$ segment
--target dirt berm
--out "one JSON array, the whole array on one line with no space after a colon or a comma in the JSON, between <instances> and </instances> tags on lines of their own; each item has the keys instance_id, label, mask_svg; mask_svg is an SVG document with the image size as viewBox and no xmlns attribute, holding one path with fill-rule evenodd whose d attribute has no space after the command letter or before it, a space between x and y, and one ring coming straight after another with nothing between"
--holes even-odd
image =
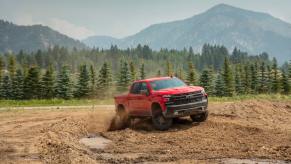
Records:
<instances>
[{"instance_id":1,"label":"dirt berm","mask_svg":"<svg viewBox=\"0 0 291 164\"><path fill-rule=\"evenodd\" d=\"M242 102L210 103L209 107L210 115L208 121L201 123L192 123L189 118L183 118L176 120L173 127L168 131L161 132L153 129L149 120L136 120L134 126L123 130L111 131L107 131L114 114L114 110L94 110L90 109L66 110L40 110L12 112L12 111L0 112L0 160L9 163L25 162L26 163L137 163L141 162L150 163L164 162L171 163L235 163L239 161L247 163L261 161L269 163L286 163L291 162L291 102L246 100ZM87 137L101 136L112 141L103 149L91 149L80 143L80 138Z\"/></svg>"}]
</instances>

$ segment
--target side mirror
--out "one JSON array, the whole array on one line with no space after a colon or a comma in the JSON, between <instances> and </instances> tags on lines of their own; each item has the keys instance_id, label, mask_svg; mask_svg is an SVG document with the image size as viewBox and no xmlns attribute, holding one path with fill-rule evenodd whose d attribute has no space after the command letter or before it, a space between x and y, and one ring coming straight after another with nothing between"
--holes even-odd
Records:
<instances>
[{"instance_id":1,"label":"side mirror","mask_svg":"<svg viewBox=\"0 0 291 164\"><path fill-rule=\"evenodd\" d=\"M148 90L142 90L141 89L140 94L147 96L149 95L149 94Z\"/></svg>"}]
</instances>

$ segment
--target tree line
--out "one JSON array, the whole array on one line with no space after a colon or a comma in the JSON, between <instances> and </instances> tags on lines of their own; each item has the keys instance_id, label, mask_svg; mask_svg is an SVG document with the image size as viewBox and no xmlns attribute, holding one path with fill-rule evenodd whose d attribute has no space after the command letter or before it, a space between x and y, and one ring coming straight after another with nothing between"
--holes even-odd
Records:
<instances>
[{"instance_id":1,"label":"tree line","mask_svg":"<svg viewBox=\"0 0 291 164\"><path fill-rule=\"evenodd\" d=\"M153 51L147 46L140 45L133 49L121 50L114 46L107 50L101 50L97 49L80 51L74 50L70 52L64 48L56 47L47 51L37 51L36 53L26 54L22 51L17 55L11 54L0 55L0 99L12 99L16 100L31 99L42 99L61 98L63 99L96 97L103 98L126 91L131 83L135 80L155 76L176 76L180 78L190 85L202 85L210 95L217 96L229 96L247 94L268 94L275 93L290 94L291 76L291 62L279 68L276 59L270 60L267 53L263 53L258 55L250 55L235 48L230 55L227 49L223 46L204 44L201 54L194 54L192 48L186 49L180 51L163 49L159 51ZM52 55L57 58L51 58Z\"/></svg>"}]
</instances>

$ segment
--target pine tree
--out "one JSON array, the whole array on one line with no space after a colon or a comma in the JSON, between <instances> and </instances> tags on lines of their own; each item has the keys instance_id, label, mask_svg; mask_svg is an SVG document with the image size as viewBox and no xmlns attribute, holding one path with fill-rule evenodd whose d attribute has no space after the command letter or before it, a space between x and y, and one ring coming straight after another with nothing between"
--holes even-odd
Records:
<instances>
[{"instance_id":1,"label":"pine tree","mask_svg":"<svg viewBox=\"0 0 291 164\"><path fill-rule=\"evenodd\" d=\"M131 81L135 81L137 79L137 75L135 67L133 62L130 62L129 66L130 72L131 78L130 76L131 80Z\"/></svg>"},{"instance_id":2,"label":"pine tree","mask_svg":"<svg viewBox=\"0 0 291 164\"><path fill-rule=\"evenodd\" d=\"M10 55L9 57L9 61L8 68L10 79L14 79L13 78L16 72L16 60L14 55Z\"/></svg>"},{"instance_id":3,"label":"pine tree","mask_svg":"<svg viewBox=\"0 0 291 164\"><path fill-rule=\"evenodd\" d=\"M227 57L225 57L224 62L223 70L222 75L224 86L225 86L224 89L225 96L233 96L234 92L234 82L232 73L229 61Z\"/></svg>"},{"instance_id":4,"label":"pine tree","mask_svg":"<svg viewBox=\"0 0 291 164\"><path fill-rule=\"evenodd\" d=\"M277 64L277 60L274 58L273 57L272 72L272 92L274 93L278 93L280 90L280 84L279 73Z\"/></svg>"},{"instance_id":5,"label":"pine tree","mask_svg":"<svg viewBox=\"0 0 291 164\"><path fill-rule=\"evenodd\" d=\"M93 65L90 65L90 85L91 95L94 95L96 91L96 84L97 86L96 77L96 73L94 68Z\"/></svg>"},{"instance_id":6,"label":"pine tree","mask_svg":"<svg viewBox=\"0 0 291 164\"><path fill-rule=\"evenodd\" d=\"M162 71L158 70L157 75L157 77L161 77L161 72Z\"/></svg>"},{"instance_id":7,"label":"pine tree","mask_svg":"<svg viewBox=\"0 0 291 164\"><path fill-rule=\"evenodd\" d=\"M251 89L251 79L249 66L247 63L244 67L244 73L242 77L242 84L244 88L244 94L249 94Z\"/></svg>"},{"instance_id":8,"label":"pine tree","mask_svg":"<svg viewBox=\"0 0 291 164\"><path fill-rule=\"evenodd\" d=\"M118 82L117 86L118 84L118 89L119 91L123 91L127 90L127 89L130 84L130 72L128 68L128 63L126 62L122 62L121 60L121 66L119 76ZM142 67L144 67L143 64ZM142 77L142 74L141 75Z\"/></svg>"},{"instance_id":9,"label":"pine tree","mask_svg":"<svg viewBox=\"0 0 291 164\"><path fill-rule=\"evenodd\" d=\"M173 76L173 70L172 65L169 60L167 60L166 65L166 72L167 76Z\"/></svg>"},{"instance_id":10,"label":"pine tree","mask_svg":"<svg viewBox=\"0 0 291 164\"><path fill-rule=\"evenodd\" d=\"M257 77L257 72L256 65L254 65L252 64L250 68L251 72L251 91L252 93L256 93L257 89L257 82L258 84L257 80L258 82Z\"/></svg>"},{"instance_id":11,"label":"pine tree","mask_svg":"<svg viewBox=\"0 0 291 164\"><path fill-rule=\"evenodd\" d=\"M70 74L69 70L67 66L63 66L60 72L59 73L57 80L56 93L57 98L68 99L72 98L72 82L71 84Z\"/></svg>"},{"instance_id":12,"label":"pine tree","mask_svg":"<svg viewBox=\"0 0 291 164\"><path fill-rule=\"evenodd\" d=\"M88 97L90 92L90 84L89 86L90 79L88 70L86 65L82 65L80 68L79 77L78 82L76 88L75 97L79 98Z\"/></svg>"},{"instance_id":13,"label":"pine tree","mask_svg":"<svg viewBox=\"0 0 291 164\"><path fill-rule=\"evenodd\" d=\"M265 62L262 62L260 66L259 76L258 80L259 84L258 85L258 89L259 93L267 93L268 91L268 82L267 73L266 69Z\"/></svg>"},{"instance_id":14,"label":"pine tree","mask_svg":"<svg viewBox=\"0 0 291 164\"><path fill-rule=\"evenodd\" d=\"M24 83L24 98L27 99L36 99L40 97L40 78L39 68L37 67L32 67L28 70L28 74L25 78Z\"/></svg>"},{"instance_id":15,"label":"pine tree","mask_svg":"<svg viewBox=\"0 0 291 164\"><path fill-rule=\"evenodd\" d=\"M241 78L241 69L239 64L237 67L236 65L235 74L235 89L236 93L240 95L241 94L243 94L244 90Z\"/></svg>"},{"instance_id":16,"label":"pine tree","mask_svg":"<svg viewBox=\"0 0 291 164\"><path fill-rule=\"evenodd\" d=\"M5 67L5 63L1 55L0 58L0 82L2 79Z\"/></svg>"},{"instance_id":17,"label":"pine tree","mask_svg":"<svg viewBox=\"0 0 291 164\"><path fill-rule=\"evenodd\" d=\"M46 71L41 80L41 97L46 99L50 99L54 97L55 80L53 68L54 67L50 66L49 67Z\"/></svg>"},{"instance_id":18,"label":"pine tree","mask_svg":"<svg viewBox=\"0 0 291 164\"><path fill-rule=\"evenodd\" d=\"M207 68L208 69L204 69L201 74L200 79L200 85L203 86L206 91L209 95L212 95L214 91L212 90L214 90L213 81L213 74L211 69Z\"/></svg>"},{"instance_id":19,"label":"pine tree","mask_svg":"<svg viewBox=\"0 0 291 164\"><path fill-rule=\"evenodd\" d=\"M146 78L145 67L143 62L142 65L141 65L139 73L140 73L140 79L145 79Z\"/></svg>"},{"instance_id":20,"label":"pine tree","mask_svg":"<svg viewBox=\"0 0 291 164\"><path fill-rule=\"evenodd\" d=\"M184 80L184 72L182 68L180 67L178 72L177 77L182 80Z\"/></svg>"},{"instance_id":21,"label":"pine tree","mask_svg":"<svg viewBox=\"0 0 291 164\"><path fill-rule=\"evenodd\" d=\"M11 81L9 77L10 76L5 75L2 80L2 82L0 88L0 98L3 99L10 99L11 97Z\"/></svg>"},{"instance_id":22,"label":"pine tree","mask_svg":"<svg viewBox=\"0 0 291 164\"><path fill-rule=\"evenodd\" d=\"M223 80L221 73L220 72L217 76L215 83L215 85L214 92L215 96L221 97L225 95L224 91L225 89L224 83Z\"/></svg>"},{"instance_id":23,"label":"pine tree","mask_svg":"<svg viewBox=\"0 0 291 164\"><path fill-rule=\"evenodd\" d=\"M195 69L192 62L189 62L188 65L188 72L186 81L188 85L196 85L196 74Z\"/></svg>"},{"instance_id":24,"label":"pine tree","mask_svg":"<svg viewBox=\"0 0 291 164\"><path fill-rule=\"evenodd\" d=\"M267 79L268 93L271 93L272 91L272 70L270 66L268 64L267 69Z\"/></svg>"},{"instance_id":25,"label":"pine tree","mask_svg":"<svg viewBox=\"0 0 291 164\"><path fill-rule=\"evenodd\" d=\"M289 84L291 87L291 61L290 59L288 66L288 74Z\"/></svg>"},{"instance_id":26,"label":"pine tree","mask_svg":"<svg viewBox=\"0 0 291 164\"><path fill-rule=\"evenodd\" d=\"M111 73L110 68L107 62L104 62L99 72L98 81L97 80L98 88L98 96L106 96L106 93L107 95L109 89L112 82L112 77Z\"/></svg>"},{"instance_id":27,"label":"pine tree","mask_svg":"<svg viewBox=\"0 0 291 164\"><path fill-rule=\"evenodd\" d=\"M282 93L288 95L290 92L290 88L291 90L288 78L288 74L284 72L282 74L281 84L282 82Z\"/></svg>"},{"instance_id":28,"label":"pine tree","mask_svg":"<svg viewBox=\"0 0 291 164\"><path fill-rule=\"evenodd\" d=\"M20 100L22 100L24 97L24 77L22 71L18 69L16 72L16 73L13 79L12 80L12 93L13 91L12 95L13 99Z\"/></svg>"}]
</instances>

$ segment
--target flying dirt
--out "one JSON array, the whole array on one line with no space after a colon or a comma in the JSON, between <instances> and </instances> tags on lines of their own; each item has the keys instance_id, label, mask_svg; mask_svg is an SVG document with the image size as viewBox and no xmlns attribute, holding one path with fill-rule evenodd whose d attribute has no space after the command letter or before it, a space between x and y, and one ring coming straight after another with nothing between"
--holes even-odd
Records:
<instances>
[{"instance_id":1,"label":"flying dirt","mask_svg":"<svg viewBox=\"0 0 291 164\"><path fill-rule=\"evenodd\" d=\"M167 131L158 131L153 128L151 121L146 119L141 120L135 119L131 126L121 130L109 130L114 118L115 111L112 106L108 109L67 109L39 110L35 109L31 110L4 110L0 111L0 161L6 163L17 163L21 162L30 163L135 163L142 162L155 163L162 162L171 163L175 162L186 163L235 163L239 161L242 163L258 162L273 163L286 163L291 162L291 102L259 100L246 100L242 102L232 102L214 103L210 102L209 107L209 119L205 122L199 123L193 122L189 117L175 119L172 127ZM85 138L91 138L98 137L106 140L104 147L99 147L91 148L79 141Z\"/></svg>"}]
</instances>

